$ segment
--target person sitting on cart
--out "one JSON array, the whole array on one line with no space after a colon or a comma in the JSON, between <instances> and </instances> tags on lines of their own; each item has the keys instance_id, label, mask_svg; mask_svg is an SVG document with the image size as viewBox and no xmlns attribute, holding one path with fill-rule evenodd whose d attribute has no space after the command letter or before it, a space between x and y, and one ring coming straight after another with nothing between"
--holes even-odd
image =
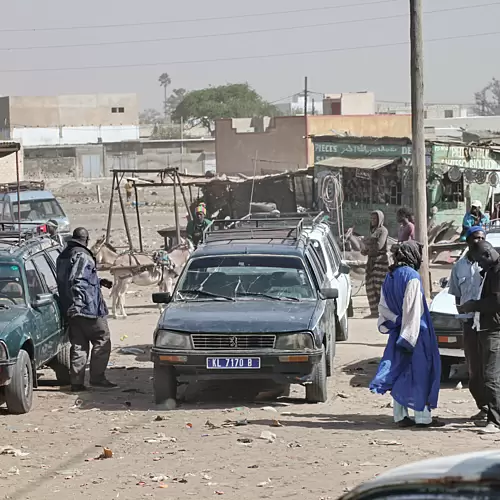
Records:
<instances>
[{"instance_id":1,"label":"person sitting on cart","mask_svg":"<svg viewBox=\"0 0 500 500\"><path fill-rule=\"evenodd\" d=\"M463 227L462 233L460 237L460 241L465 241L467 232L471 227L480 226L484 227L488 225L490 221L488 214L483 214L482 209L482 203L477 200L472 202L470 210L466 212L466 213L463 219Z\"/></svg>"},{"instance_id":2,"label":"person sitting on cart","mask_svg":"<svg viewBox=\"0 0 500 500\"><path fill-rule=\"evenodd\" d=\"M212 223L206 216L206 208L204 204L199 204L195 211L195 219L188 222L186 230L186 237L191 241L196 248L203 238L203 233L206 228Z\"/></svg>"}]
</instances>

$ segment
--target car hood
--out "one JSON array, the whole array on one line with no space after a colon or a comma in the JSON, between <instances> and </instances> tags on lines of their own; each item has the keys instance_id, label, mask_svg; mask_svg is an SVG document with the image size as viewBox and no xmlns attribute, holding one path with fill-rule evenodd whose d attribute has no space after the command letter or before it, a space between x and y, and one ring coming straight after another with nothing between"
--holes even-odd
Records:
<instances>
[{"instance_id":1,"label":"car hood","mask_svg":"<svg viewBox=\"0 0 500 500\"><path fill-rule=\"evenodd\" d=\"M9 334L9 325L14 322L26 312L26 308L17 306L19 307L11 307L7 309L0 308L0 340L3 336L3 334Z\"/></svg>"},{"instance_id":2,"label":"car hood","mask_svg":"<svg viewBox=\"0 0 500 500\"><path fill-rule=\"evenodd\" d=\"M458 314L455 302L455 297L448 292L449 288L445 288L435 296L431 303L430 307L430 311L436 313L454 315Z\"/></svg>"},{"instance_id":3,"label":"car hood","mask_svg":"<svg viewBox=\"0 0 500 500\"><path fill-rule=\"evenodd\" d=\"M304 301L300 302L256 300L238 300L234 302L214 300L210 301L198 301L172 302L166 309L160 319L158 327L162 329L168 329L193 333L199 332L216 333L292 332L309 329L316 307L316 301Z\"/></svg>"}]
</instances>

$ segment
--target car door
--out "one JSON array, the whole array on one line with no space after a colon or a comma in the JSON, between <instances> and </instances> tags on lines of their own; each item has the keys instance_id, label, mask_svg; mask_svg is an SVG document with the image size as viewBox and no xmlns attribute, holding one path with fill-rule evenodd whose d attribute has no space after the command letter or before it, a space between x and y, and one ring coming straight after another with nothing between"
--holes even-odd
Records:
<instances>
[{"instance_id":1,"label":"car door","mask_svg":"<svg viewBox=\"0 0 500 500\"><path fill-rule=\"evenodd\" d=\"M321 288L326 288L330 287L330 283L322 266L317 254L311 244L307 249L305 254L309 269L316 283L318 293ZM319 324L321 330L326 333L329 342L334 342L335 338L335 299L322 300L322 305L324 308Z\"/></svg>"},{"instance_id":2,"label":"car door","mask_svg":"<svg viewBox=\"0 0 500 500\"><path fill-rule=\"evenodd\" d=\"M31 309L37 328L37 332L35 332L35 351L38 364L42 364L55 356L58 350L62 327L61 326L61 318L58 306L55 298L48 304L36 307L34 306L37 296L44 294L53 293L57 291L57 286L54 275L43 253L35 256L26 261L25 267L27 279L30 301L32 305Z\"/></svg>"},{"instance_id":3,"label":"car door","mask_svg":"<svg viewBox=\"0 0 500 500\"><path fill-rule=\"evenodd\" d=\"M338 309L339 319L341 319L347 312L351 298L352 290L352 286L350 276L347 272L342 272L341 265L344 264L342 258L340 249L330 232L328 232L326 237L325 242L335 262L335 277L338 283L339 291Z\"/></svg>"}]
</instances>

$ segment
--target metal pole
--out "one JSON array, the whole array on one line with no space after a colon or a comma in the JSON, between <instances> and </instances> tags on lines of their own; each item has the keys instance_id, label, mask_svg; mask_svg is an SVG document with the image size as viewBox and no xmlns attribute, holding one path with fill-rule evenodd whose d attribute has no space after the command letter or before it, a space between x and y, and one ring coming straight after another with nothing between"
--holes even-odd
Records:
<instances>
[{"instance_id":1,"label":"metal pole","mask_svg":"<svg viewBox=\"0 0 500 500\"><path fill-rule=\"evenodd\" d=\"M133 248L133 245L127 218L125 204L123 200L123 198L120 187L120 180L117 181L118 195L119 199L123 217L125 229L127 237L129 244L129 248L132 252Z\"/></svg>"},{"instance_id":2,"label":"metal pole","mask_svg":"<svg viewBox=\"0 0 500 500\"><path fill-rule=\"evenodd\" d=\"M113 175L109 208L107 225L106 236L105 242L109 244L111 227L112 221L113 210L114 196L116 181L116 174L114 171Z\"/></svg>"},{"instance_id":3,"label":"metal pole","mask_svg":"<svg viewBox=\"0 0 500 500\"><path fill-rule=\"evenodd\" d=\"M184 188L182 184L181 179L178 172L176 172L175 175L177 179L182 197L185 204L186 209L188 213L188 216L189 220L192 220L192 216L188 202L186 197Z\"/></svg>"},{"instance_id":4,"label":"metal pole","mask_svg":"<svg viewBox=\"0 0 500 500\"><path fill-rule=\"evenodd\" d=\"M176 174L175 172L172 176L173 183L174 205L174 212L176 231L177 245L181 243L180 229L178 213L177 200L176 179Z\"/></svg>"},{"instance_id":5,"label":"metal pole","mask_svg":"<svg viewBox=\"0 0 500 500\"><path fill-rule=\"evenodd\" d=\"M306 75L305 79L304 88L304 116L307 116L308 114L308 78Z\"/></svg>"},{"instance_id":6,"label":"metal pole","mask_svg":"<svg viewBox=\"0 0 500 500\"><path fill-rule=\"evenodd\" d=\"M410 13L411 77L412 125L412 157L413 179L413 191L416 225L415 230L417 239L423 246L423 258L420 272L425 296L430 298L430 282L428 240L427 221L427 200L425 143L424 130L424 101L423 52L422 5L422 0L410 0Z\"/></svg>"},{"instance_id":7,"label":"metal pole","mask_svg":"<svg viewBox=\"0 0 500 500\"><path fill-rule=\"evenodd\" d=\"M20 195L20 179L19 156L19 152L20 151L16 150L16 167L17 189L17 211L18 223L19 241L20 244L21 240L21 211L20 202L21 204Z\"/></svg>"},{"instance_id":8,"label":"metal pole","mask_svg":"<svg viewBox=\"0 0 500 500\"><path fill-rule=\"evenodd\" d=\"M256 151L254 159L254 166L252 183L251 188L251 194L250 198L248 214L252 214L252 207L253 199L255 184L256 171L257 167L258 155L258 151Z\"/></svg>"},{"instance_id":9,"label":"metal pole","mask_svg":"<svg viewBox=\"0 0 500 500\"><path fill-rule=\"evenodd\" d=\"M135 199L136 203L135 203L137 222L138 226L138 230L139 246L140 252L143 252L143 245L142 232L140 216L139 204L138 191L135 181L134 181L133 185L134 189Z\"/></svg>"}]
</instances>

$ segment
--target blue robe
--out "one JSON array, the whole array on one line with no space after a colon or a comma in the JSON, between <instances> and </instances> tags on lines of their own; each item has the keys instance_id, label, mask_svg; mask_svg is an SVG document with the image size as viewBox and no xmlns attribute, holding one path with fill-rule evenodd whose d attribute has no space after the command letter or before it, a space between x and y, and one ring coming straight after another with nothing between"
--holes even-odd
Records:
<instances>
[{"instance_id":1,"label":"blue robe","mask_svg":"<svg viewBox=\"0 0 500 500\"><path fill-rule=\"evenodd\" d=\"M396 402L405 407L417 411L423 411L426 407L430 410L437 407L440 384L441 364L437 341L430 315L425 299L423 301L423 313L420 319L420 328L417 337L417 332L413 333L415 341L411 343L401 335L401 330L403 315L403 306L406 289L410 280L419 279L421 295L419 301L423 296L423 290L418 272L407 266L397 268L387 275L382 287L383 298L388 309L397 317L394 321L388 320L379 325L380 333L388 333L389 337L385 350L376 375L370 384L370 390L375 393L384 394L389 391Z\"/></svg>"}]
</instances>

